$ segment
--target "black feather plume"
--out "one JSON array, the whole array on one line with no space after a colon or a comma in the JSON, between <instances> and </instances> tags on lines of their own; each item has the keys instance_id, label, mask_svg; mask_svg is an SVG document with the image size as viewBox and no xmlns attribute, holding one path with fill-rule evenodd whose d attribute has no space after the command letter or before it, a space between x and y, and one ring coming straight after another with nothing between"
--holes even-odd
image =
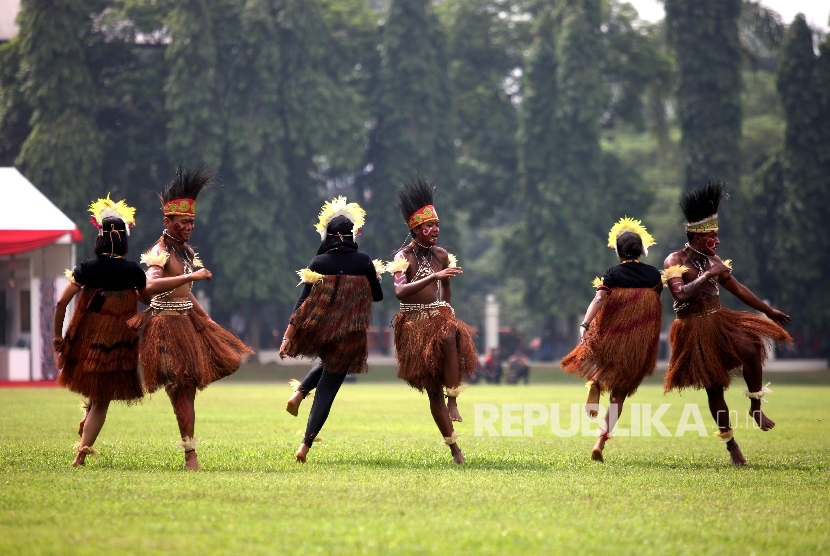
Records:
<instances>
[{"instance_id":1,"label":"black feather plume","mask_svg":"<svg viewBox=\"0 0 830 556\"><path fill-rule=\"evenodd\" d=\"M159 197L163 204L178 199L187 198L195 200L203 190L214 185L217 172L209 170L203 165L191 169L183 166L179 165L174 179L169 182L163 189Z\"/></svg>"},{"instance_id":2,"label":"black feather plume","mask_svg":"<svg viewBox=\"0 0 830 556\"><path fill-rule=\"evenodd\" d=\"M729 198L728 194L722 181L716 181L710 178L705 185L687 193L681 199L680 206L687 223L694 223L699 222L717 213L721 201Z\"/></svg>"},{"instance_id":3,"label":"black feather plume","mask_svg":"<svg viewBox=\"0 0 830 556\"><path fill-rule=\"evenodd\" d=\"M409 180L403 183L401 188L397 192L398 198L397 205L404 220L408 222L409 218L417 211L425 206L434 204L435 192L435 186L425 177L418 173L414 177L410 176Z\"/></svg>"}]
</instances>

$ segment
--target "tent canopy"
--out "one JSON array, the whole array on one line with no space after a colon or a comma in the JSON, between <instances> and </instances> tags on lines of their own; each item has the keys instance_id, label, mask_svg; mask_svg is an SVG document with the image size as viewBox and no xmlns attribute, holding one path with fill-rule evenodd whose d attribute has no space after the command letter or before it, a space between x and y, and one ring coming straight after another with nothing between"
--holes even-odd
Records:
<instances>
[{"instance_id":1,"label":"tent canopy","mask_svg":"<svg viewBox=\"0 0 830 556\"><path fill-rule=\"evenodd\" d=\"M83 237L72 220L67 216L44 195L15 168L11 167L0 168L0 255L6 255L26 252L59 242L80 241Z\"/></svg>"}]
</instances>

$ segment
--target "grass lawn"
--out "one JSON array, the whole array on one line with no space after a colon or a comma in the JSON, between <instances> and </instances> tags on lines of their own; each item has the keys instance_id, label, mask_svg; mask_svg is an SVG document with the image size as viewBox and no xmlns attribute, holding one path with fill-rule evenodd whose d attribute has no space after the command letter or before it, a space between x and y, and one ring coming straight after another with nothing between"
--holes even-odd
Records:
<instances>
[{"instance_id":1,"label":"grass lawn","mask_svg":"<svg viewBox=\"0 0 830 556\"><path fill-rule=\"evenodd\" d=\"M78 396L59 389L0 389L0 554L237 554L317 553L490 554L515 553L638 554L830 554L830 421L824 411L830 385L776 383L765 409L778 424L771 433L740 427L735 433L750 466L731 469L723 443L691 432L682 437L616 437L609 442L604 465L588 460L593 437L556 437L548 426L536 426L533 437L474 436L474 404L567 404L583 402L586 390L573 382L529 386L471 386L459 400L465 422L457 426L468 464L455 467L429 415L426 398L398 383L345 384L305 467L292 461L311 404L305 402L297 419L281 410L291 389L283 383L257 384L230 381L207 389L197 397L197 432L202 472L182 472L174 418L166 396L157 394L134 408L114 405L96 447L102 454L80 469L69 466L78 418ZM673 432L686 403L699 403L707 429L711 426L702 391L664 397L658 385L648 384L631 401L635 403L672 404L662 420ZM747 403L737 382L726 397L744 427ZM620 425L629 426L629 406Z\"/></svg>"}]
</instances>

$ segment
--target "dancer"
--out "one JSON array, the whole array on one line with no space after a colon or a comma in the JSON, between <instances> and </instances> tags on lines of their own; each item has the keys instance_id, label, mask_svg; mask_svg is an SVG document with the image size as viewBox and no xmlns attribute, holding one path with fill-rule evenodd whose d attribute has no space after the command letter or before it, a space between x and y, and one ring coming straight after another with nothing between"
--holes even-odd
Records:
<instances>
[{"instance_id":1,"label":"dancer","mask_svg":"<svg viewBox=\"0 0 830 556\"><path fill-rule=\"evenodd\" d=\"M338 197L324 204L316 227L321 236L322 243L308 267L298 272L304 286L284 335L279 354L281 358L303 356L320 358L321 363L314 367L287 404L287 411L296 416L300 402L313 387L317 389L303 440L295 455L297 462L305 463L308 452L327 419L335 398L347 374L366 373L368 356L367 331L371 321L372 303L384 299L379 277L383 265L359 252L355 237L365 221L365 211L356 203L347 203L346 197Z\"/></svg>"},{"instance_id":2,"label":"dancer","mask_svg":"<svg viewBox=\"0 0 830 556\"><path fill-rule=\"evenodd\" d=\"M625 399L633 395L644 379L653 374L657 360L662 314L660 295L663 289L660 270L639 261L655 242L641 222L625 217L615 224L610 231L608 245L616 250L621 264L610 268L594 282L597 292L580 326L580 344L560 362L564 371L588 380L590 389L586 409L591 417L595 417L601 392L610 390L610 401L604 425L599 428L599 436L592 450L591 459L602 462L605 445L622 411Z\"/></svg>"},{"instance_id":3,"label":"dancer","mask_svg":"<svg viewBox=\"0 0 830 556\"><path fill-rule=\"evenodd\" d=\"M684 248L669 255L664 262L664 276L674 301L674 309L677 315L670 332L671 357L665 379L664 391L691 387L706 389L710 411L719 429L716 435L725 441L733 465L745 465L746 461L735 440L723 391L729 386L732 372L742 372L747 388L745 395L750 398L750 413L762 431L768 431L776 424L761 411L763 396L771 392L761 381L767 341L790 342L792 338L780 326L790 323L790 317L761 301L732 275L731 261L722 261L716 254L720 241L718 237L718 210L721 200L727 198L723 183L709 179L706 185L688 193L681 199L681 208L687 221L685 230L689 241ZM750 307L765 314L770 320L745 312L721 308L718 283Z\"/></svg>"},{"instance_id":4,"label":"dancer","mask_svg":"<svg viewBox=\"0 0 830 556\"><path fill-rule=\"evenodd\" d=\"M429 399L432 416L452 454L455 464L464 463L464 457L457 443L457 435L451 421L462 421L457 406L457 398L461 390L463 377L473 377L477 366L477 356L471 327L455 317L454 311L450 305L451 293L450 280L463 272L456 264L455 257L437 245L439 233L439 220L434 205L435 187L419 175L404 184L398 192L398 207L410 230L412 241L398 252L393 261L387 265L387 271L394 275L395 296L401 301L400 311L393 320L398 372L397 376L421 392L426 391ZM446 404L442 390L446 387Z\"/></svg>"},{"instance_id":5,"label":"dancer","mask_svg":"<svg viewBox=\"0 0 830 556\"><path fill-rule=\"evenodd\" d=\"M202 264L188 242L195 226L195 206L198 195L211 184L216 174L201 167L190 169L179 167L177 175L164 189L159 197L162 203L165 229L156 244L140 258L147 267L147 291L153 296L148 310L132 320L134 326L141 327L146 314L150 311L140 343L140 358L144 368L144 379L147 390L152 393L163 386L173 406L182 440L178 445L184 450L186 470L199 470L196 449L198 439L194 437L196 391L203 389L213 382L234 373L253 351L229 331L212 321L191 292L193 282L212 279L211 273L205 268L193 271Z\"/></svg>"},{"instance_id":6,"label":"dancer","mask_svg":"<svg viewBox=\"0 0 830 556\"><path fill-rule=\"evenodd\" d=\"M127 325L127 319L136 315L138 297L148 300L144 273L138 265L122 257L127 253L129 230L134 224L135 209L126 205L124 201L113 202L109 196L90 205L91 222L99 229L93 256L65 273L69 281L56 305L53 343L57 354L58 384L89 398L82 406L85 415L79 424L78 433L81 437L72 466L84 465L86 456L98 454L93 446L104 424L110 402L115 399L129 404L142 399L143 392L138 371L138 334ZM61 335L67 307L79 291L80 296L65 336Z\"/></svg>"}]
</instances>

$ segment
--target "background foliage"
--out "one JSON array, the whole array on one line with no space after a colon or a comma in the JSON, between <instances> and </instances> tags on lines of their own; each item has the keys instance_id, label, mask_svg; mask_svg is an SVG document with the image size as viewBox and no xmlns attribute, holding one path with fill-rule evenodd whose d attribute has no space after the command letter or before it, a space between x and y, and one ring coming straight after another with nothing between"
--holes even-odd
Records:
<instances>
[{"instance_id":1,"label":"background foliage","mask_svg":"<svg viewBox=\"0 0 830 556\"><path fill-rule=\"evenodd\" d=\"M654 266L685 241L677 201L681 192L712 176L727 180L733 199L723 208L724 255L735 259L738 278L793 316L799 353L828 355L830 259L823 225L830 213L830 41L798 18L788 26L776 13L751 0L666 0L666 20L655 24L642 21L630 5L616 0L73 0L23 0L18 37L0 46L0 165L15 165L82 226L88 201L109 191L139 207L132 257L158 237L161 224L153 191L172 177L177 162L217 167L224 185L202 201L195 243L217 279L204 287L217 320L229 322L254 345L267 346L273 330L283 327L295 299L293 271L306 265L317 245L312 225L322 199L341 193L360 201L370 213L360 244L373 257L387 257L407 236L393 204L396 185L417 170L437 181L444 243L468 270L453 292L460 316L480 324L485 294L496 293L504 322L526 339L542 335L542 356L559 356L573 342L573 323L591 297L590 280L615 261L603 238L612 222L625 214L643 219L659 241L649 260ZM377 312L377 325L384 328L395 305L389 298Z\"/></svg>"}]
</instances>

